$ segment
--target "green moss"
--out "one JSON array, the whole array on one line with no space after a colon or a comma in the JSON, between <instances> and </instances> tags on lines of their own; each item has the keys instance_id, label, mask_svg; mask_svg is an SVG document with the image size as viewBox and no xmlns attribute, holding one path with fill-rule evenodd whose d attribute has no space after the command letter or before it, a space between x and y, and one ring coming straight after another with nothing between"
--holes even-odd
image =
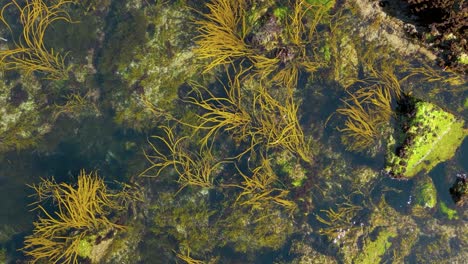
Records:
<instances>
[{"instance_id":1,"label":"green moss","mask_svg":"<svg viewBox=\"0 0 468 264\"><path fill-rule=\"evenodd\" d=\"M94 236L88 236L79 241L77 252L78 255L84 258L89 258L91 255L93 249L94 243L95 239L96 241L96 236L92 235Z\"/></svg>"},{"instance_id":2,"label":"green moss","mask_svg":"<svg viewBox=\"0 0 468 264\"><path fill-rule=\"evenodd\" d=\"M380 263L382 257L392 244L388 239L396 237L396 233L392 232L389 230L383 230L378 233L377 237L374 241L368 237L364 242L364 246L362 250L356 257L353 262L354 263L364 264L369 263L369 264L374 263Z\"/></svg>"},{"instance_id":3,"label":"green moss","mask_svg":"<svg viewBox=\"0 0 468 264\"><path fill-rule=\"evenodd\" d=\"M327 43L319 49L319 52L323 55L326 62L330 62L331 58L331 54L330 45Z\"/></svg>"},{"instance_id":4,"label":"green moss","mask_svg":"<svg viewBox=\"0 0 468 264\"><path fill-rule=\"evenodd\" d=\"M273 10L274 17L275 16L280 21L284 21L285 18L287 18L289 10L287 7L278 7Z\"/></svg>"},{"instance_id":5,"label":"green moss","mask_svg":"<svg viewBox=\"0 0 468 264\"><path fill-rule=\"evenodd\" d=\"M457 61L462 64L468 65L468 54L464 53L463 53L458 57Z\"/></svg>"},{"instance_id":6,"label":"green moss","mask_svg":"<svg viewBox=\"0 0 468 264\"><path fill-rule=\"evenodd\" d=\"M300 187L307 178L306 174L306 170L302 167L299 161L292 153L287 150L282 151L274 154L273 166L275 170L278 174L278 176L286 178L286 177L290 179L292 185L296 187Z\"/></svg>"},{"instance_id":7,"label":"green moss","mask_svg":"<svg viewBox=\"0 0 468 264\"><path fill-rule=\"evenodd\" d=\"M468 97L466 98L465 99L464 104L464 108L467 109L468 109Z\"/></svg>"},{"instance_id":8,"label":"green moss","mask_svg":"<svg viewBox=\"0 0 468 264\"><path fill-rule=\"evenodd\" d=\"M421 171L429 171L435 166L441 162L451 159L454 155L458 147L462 142L466 135L464 128L464 121L458 119L453 115L445 111L433 104L419 101L415 103L414 117L409 122L409 128L406 132L406 140L402 148L403 155L399 156L392 153L389 157L389 166L387 170L397 176L408 177L412 177Z\"/></svg>"},{"instance_id":9,"label":"green moss","mask_svg":"<svg viewBox=\"0 0 468 264\"><path fill-rule=\"evenodd\" d=\"M442 200L439 204L439 208L441 213L445 215L449 220L457 219L459 218L456 210L449 208Z\"/></svg>"},{"instance_id":10,"label":"green moss","mask_svg":"<svg viewBox=\"0 0 468 264\"><path fill-rule=\"evenodd\" d=\"M429 176L424 175L420 178L416 179L414 190L414 195L415 199L414 203L414 207L422 209L427 208L431 209L435 207L437 203L437 192L434 184L432 180Z\"/></svg>"}]
</instances>

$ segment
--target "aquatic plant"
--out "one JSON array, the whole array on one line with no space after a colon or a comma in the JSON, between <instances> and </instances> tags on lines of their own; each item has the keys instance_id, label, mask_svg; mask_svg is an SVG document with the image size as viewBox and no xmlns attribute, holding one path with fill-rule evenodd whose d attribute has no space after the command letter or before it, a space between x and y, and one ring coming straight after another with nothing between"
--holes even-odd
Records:
<instances>
[{"instance_id":1,"label":"aquatic plant","mask_svg":"<svg viewBox=\"0 0 468 264\"><path fill-rule=\"evenodd\" d=\"M344 128L338 128L339 131L343 133L342 139L348 150L359 151L363 151L369 148L376 140L380 134L380 127L387 124L393 114L391 107L391 99L390 90L386 87L376 85L369 87L364 87L353 93L348 92L350 98L341 101L345 104L345 107L339 108L335 112L346 117L345 126Z\"/></svg>"},{"instance_id":2,"label":"aquatic plant","mask_svg":"<svg viewBox=\"0 0 468 264\"><path fill-rule=\"evenodd\" d=\"M275 187L279 180L272 168L269 159L261 158L261 164L252 170L251 175L247 176L238 168L238 172L243 177L243 182L239 185L228 185L240 188L242 191L235 201L241 205L248 206L253 210L262 210L271 206L272 203L279 205L286 209L291 213L297 208L297 205L292 201L287 198L289 191L281 188Z\"/></svg>"},{"instance_id":3,"label":"aquatic plant","mask_svg":"<svg viewBox=\"0 0 468 264\"><path fill-rule=\"evenodd\" d=\"M219 131L228 131L234 139L239 142L247 140L251 132L252 117L243 103L244 99L244 95L241 89L241 77L246 71L241 68L237 74L232 79L228 74L228 86L222 85L225 94L222 98L214 94L206 87L195 83L192 84L193 90L193 94L186 99L187 102L202 109L203 113L197 115L198 119L197 124L193 125L195 131L207 131L201 141L201 145L205 147L209 145L209 141L214 139Z\"/></svg>"},{"instance_id":4,"label":"aquatic plant","mask_svg":"<svg viewBox=\"0 0 468 264\"><path fill-rule=\"evenodd\" d=\"M48 5L43 0L27 0L23 7L16 0L12 0L1 8L0 19L7 27L13 36L14 34L5 15L6 10L10 7L16 8L19 12L20 23L22 24L22 34L17 41L13 40L15 45L12 49L0 50L0 68L7 70L21 70L28 74L35 72L41 72L46 74L48 79L64 79L68 78L68 68L65 63L65 57L51 49L47 48L44 43L44 37L49 26L56 21L63 21L71 23L72 21L68 13L63 9L66 4L75 3L71 0L59 0L56 4Z\"/></svg>"},{"instance_id":5,"label":"aquatic plant","mask_svg":"<svg viewBox=\"0 0 468 264\"><path fill-rule=\"evenodd\" d=\"M320 212L324 213L324 216L316 215L316 219L327 226L319 229L319 234L325 235L332 241L336 242L342 238L343 234L349 231L358 227L354 225L352 221L361 210L363 210L363 207L349 203L345 203L337 205L337 209L330 208L325 210L320 210Z\"/></svg>"},{"instance_id":6,"label":"aquatic plant","mask_svg":"<svg viewBox=\"0 0 468 264\"><path fill-rule=\"evenodd\" d=\"M252 138L256 144L262 142L266 145L267 149L279 147L287 150L297 155L303 160L307 162L311 162L311 156L309 144L306 140L299 122L298 115L298 107L291 95L286 95L282 102L273 97L266 87L268 84L260 84L256 92L253 104L253 118L257 136Z\"/></svg>"},{"instance_id":7,"label":"aquatic plant","mask_svg":"<svg viewBox=\"0 0 468 264\"><path fill-rule=\"evenodd\" d=\"M198 47L193 50L201 59L213 59L205 68L205 73L219 65L232 63L233 60L244 57L252 52L247 46L244 40L249 30L246 23L246 15L247 1L243 0L236 1L232 0L214 0L206 4L210 12L203 15L205 20L195 21L200 35L195 41Z\"/></svg>"},{"instance_id":8,"label":"aquatic plant","mask_svg":"<svg viewBox=\"0 0 468 264\"><path fill-rule=\"evenodd\" d=\"M210 12L203 15L204 20L196 21L200 35L196 40L197 47L194 51L201 59L212 59L205 68L205 73L219 65L228 64L238 61L242 63L245 59L251 63L255 75L262 79L269 79L274 82L279 83L291 89L297 84L298 75L301 68L311 72L315 71L322 63L313 61L306 47L312 41L316 28L322 17L328 10L327 6L321 4L313 5L303 0L293 1L290 14L286 8L277 7L272 13L261 11L260 7L251 6L244 0L240 1L224 0L214 0L206 5ZM306 15L313 18L308 32L304 22ZM261 17L265 18L266 22L258 24Z\"/></svg>"},{"instance_id":9,"label":"aquatic plant","mask_svg":"<svg viewBox=\"0 0 468 264\"><path fill-rule=\"evenodd\" d=\"M410 78L414 76L419 77L422 82L427 82L431 83L435 82L439 82L443 84L443 88L435 88L430 91L431 94L436 94L445 91L449 90L453 92L463 92L468 90L465 84L466 80L460 75L449 69L444 69L443 71L435 69L426 63L422 63L421 66L415 67L405 67L405 71L407 74L402 80L402 81ZM461 86L459 87L451 88L450 85L457 86Z\"/></svg>"},{"instance_id":10,"label":"aquatic plant","mask_svg":"<svg viewBox=\"0 0 468 264\"><path fill-rule=\"evenodd\" d=\"M53 118L55 120L62 115L66 115L70 117L76 117L86 112L96 114L94 115L99 115L100 113L97 105L90 100L90 95L89 93L82 96L79 94L70 94L65 97L66 103L62 105L55 104Z\"/></svg>"},{"instance_id":11,"label":"aquatic plant","mask_svg":"<svg viewBox=\"0 0 468 264\"><path fill-rule=\"evenodd\" d=\"M200 108L203 112L198 115L198 124L187 124L197 131L207 131L202 140L202 146L208 146L209 140L213 140L219 131L227 131L235 141L247 143L247 148L242 150L237 159L252 150L257 146L262 146L267 149L278 148L284 148L297 155L307 162L311 162L309 145L305 138L297 116L298 107L291 95L287 92L282 102L273 97L267 87L274 84L258 82L255 78L247 77L241 82L243 76L248 70L240 68L238 73L232 78L228 76L228 85L223 87L225 96L217 96L201 85L193 85L193 96L188 97L186 101Z\"/></svg>"},{"instance_id":12,"label":"aquatic plant","mask_svg":"<svg viewBox=\"0 0 468 264\"><path fill-rule=\"evenodd\" d=\"M83 169L78 177L76 186L65 183L58 183L53 179L44 179L37 185L31 186L35 191L37 201L33 203L42 215L34 224L33 234L25 237L25 246L21 249L25 255L31 257L32 264L45 259L50 263L78 263L80 257L85 258L90 257L91 249L94 242L93 237L103 232L106 233L111 230L121 230L125 227L112 221L110 217L113 213L125 211L127 202L132 199L129 191L124 189L120 192L113 193L106 186L103 180L98 177L96 173L86 173ZM50 210L48 206L43 205L46 201L50 201L54 209Z\"/></svg>"},{"instance_id":13,"label":"aquatic plant","mask_svg":"<svg viewBox=\"0 0 468 264\"><path fill-rule=\"evenodd\" d=\"M206 262L199 260L197 260L191 257L190 256L190 249L187 249L187 251L183 253L177 253L176 256L183 261L188 264L203 264Z\"/></svg>"},{"instance_id":14,"label":"aquatic plant","mask_svg":"<svg viewBox=\"0 0 468 264\"><path fill-rule=\"evenodd\" d=\"M166 154L156 143L149 142L152 153L144 152L146 158L152 165L140 174L144 176L155 177L160 175L162 171L168 168L173 168L179 177L177 181L181 186L180 190L188 186L197 186L207 188L213 187L214 181L218 167L222 164L222 161L217 161L211 152L211 148L206 146L201 148L199 153L192 152L183 145L188 137L183 137L177 138L174 133L173 128L166 126L161 126L165 136L152 136L152 138L157 140L164 145L162 147L168 149ZM154 174L149 175L153 170Z\"/></svg>"}]
</instances>

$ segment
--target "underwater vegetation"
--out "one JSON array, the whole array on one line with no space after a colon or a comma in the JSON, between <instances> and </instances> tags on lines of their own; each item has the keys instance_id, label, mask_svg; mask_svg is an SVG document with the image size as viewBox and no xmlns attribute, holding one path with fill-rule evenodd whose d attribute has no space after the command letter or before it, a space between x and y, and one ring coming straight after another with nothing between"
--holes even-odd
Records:
<instances>
[{"instance_id":1,"label":"underwater vegetation","mask_svg":"<svg viewBox=\"0 0 468 264\"><path fill-rule=\"evenodd\" d=\"M214 137L220 129L229 132L236 142L247 142L247 149L241 151L239 157L253 150L257 146L264 146L267 150L273 148L286 149L297 155L307 162L311 162L309 146L306 141L297 117L298 107L292 97L288 95L276 99L269 90L276 89L272 83L260 83L252 79L245 79L241 82L243 71L240 71L229 83L225 89L227 97L218 97L212 93L205 87L195 86L194 91L199 95L195 97L189 97L188 102L206 111L199 116L199 124L195 125L195 131L207 131L202 141L203 145L207 145L210 137ZM203 97L203 93L209 95Z\"/></svg>"},{"instance_id":2,"label":"underwater vegetation","mask_svg":"<svg viewBox=\"0 0 468 264\"><path fill-rule=\"evenodd\" d=\"M244 0L240 1L224 0L215 0L206 5L210 12L203 15L204 20L196 21L200 35L195 41L198 47L193 50L200 59L211 59L204 71L205 73L220 65L247 60L254 68L255 74L261 79L271 78L273 82L279 83L292 90L297 83L299 71L303 69L309 72L314 72L322 63L313 60L313 48L308 45L314 41L316 26L329 10L330 6L315 3L311 4L307 1L301 0L293 1L291 8L284 6L261 6ZM307 18L307 28L304 22ZM265 12L273 8L272 12Z\"/></svg>"},{"instance_id":3,"label":"underwater vegetation","mask_svg":"<svg viewBox=\"0 0 468 264\"><path fill-rule=\"evenodd\" d=\"M274 187L274 184L279 180L278 177L271 167L269 160L262 158L260 165L252 170L252 175L246 175L238 169L240 174L244 180L240 185L235 186L242 190L235 202L249 207L253 210L262 210L268 207L270 203L274 203L283 207L292 213L297 209L297 205L292 201L287 198L290 191Z\"/></svg>"},{"instance_id":4,"label":"underwater vegetation","mask_svg":"<svg viewBox=\"0 0 468 264\"><path fill-rule=\"evenodd\" d=\"M464 119L468 110L463 76L422 63L415 57L410 59L395 52L385 41L364 39L362 30L373 32L378 23L370 25L352 11L354 0L339 1L325 0L226 0L192 1L100 0L68 1L9 0L1 15L8 27L0 29L0 34L22 35L22 6L36 4L43 15L48 13L43 8L60 7L48 21L30 31L43 30L42 48L60 59L59 73L15 68L0 74L0 173L0 187L10 184L8 173L24 164L31 178L18 178L20 188L40 175L47 175L35 185L34 221L31 230L0 226L0 260L39 263L332 263L384 263L429 262L432 251L441 262L462 262L466 245L466 177L459 176L454 184L452 175L465 175L464 157L453 155L466 134ZM89 170L100 170L100 176L127 179L133 187L102 178ZM0 38L1 52L20 47L14 42ZM392 135L396 144L390 147L386 165L384 145ZM454 146L441 150L447 143L438 140L449 136ZM62 182L80 168L85 168L78 177ZM407 97L416 98L412 107L403 105ZM397 181L387 176L412 178L408 181ZM453 185L450 191L455 204L448 200L448 184ZM74 56L67 56L57 50L69 50ZM25 36L19 36L17 43L25 43ZM43 16L37 16L33 22L39 24ZM71 17L83 23L73 25ZM34 141L50 131L39 143ZM415 110L403 113L404 106ZM443 160L448 162L430 171ZM13 153L12 148L27 150Z\"/></svg>"},{"instance_id":5,"label":"underwater vegetation","mask_svg":"<svg viewBox=\"0 0 468 264\"><path fill-rule=\"evenodd\" d=\"M221 165L222 161L216 161L209 148L202 148L199 153L191 151L187 143L187 137L176 138L172 128L165 126L160 128L164 131L164 136L155 136L151 137L163 143L167 151L159 150L161 148L150 142L152 153L145 153L145 157L152 165L140 174L146 176L152 176L156 177L160 175L162 171L168 168L174 169L179 177L177 181L181 186L181 190L188 185L206 188L214 187L213 181L217 171L217 167ZM154 175L147 174L155 170Z\"/></svg>"},{"instance_id":6,"label":"underwater vegetation","mask_svg":"<svg viewBox=\"0 0 468 264\"><path fill-rule=\"evenodd\" d=\"M0 20L6 25L13 37L12 41L14 46L9 49L0 51L0 68L7 70L21 70L28 74L35 72L42 72L50 79L64 79L68 78L68 68L65 63L65 57L52 49L46 47L44 43L44 37L48 28L53 22L62 20L71 23L72 21L63 6L74 2L75 1L61 0L54 4L50 5L41 0L30 0L26 1L23 7L15 0L13 0L2 7L0 15ZM22 26L22 34L16 38L8 20L6 12L11 7L17 9L19 19Z\"/></svg>"},{"instance_id":7,"label":"underwater vegetation","mask_svg":"<svg viewBox=\"0 0 468 264\"><path fill-rule=\"evenodd\" d=\"M337 113L346 117L345 127L337 129L343 133L342 140L348 150L359 151L363 151L374 145L376 141L382 134L383 127L387 125L393 115L391 104L391 96L390 91L387 87L383 87L379 85L375 85L370 87L364 87L353 93L348 92L350 98L344 99L343 102L346 106L337 109Z\"/></svg>"},{"instance_id":8,"label":"underwater vegetation","mask_svg":"<svg viewBox=\"0 0 468 264\"><path fill-rule=\"evenodd\" d=\"M103 180L94 173L81 172L77 179L76 186L65 183L58 183L53 179L44 179L37 185L31 186L35 191L36 202L32 204L41 215L38 220L34 222L34 228L33 233L25 238L25 245L21 250L29 257L33 263L46 259L51 263L78 263L81 258L91 258L94 242L98 236L103 236L115 230L121 230L126 228L112 220L111 215L124 211L132 198L128 188L115 193L108 189Z\"/></svg>"}]
</instances>

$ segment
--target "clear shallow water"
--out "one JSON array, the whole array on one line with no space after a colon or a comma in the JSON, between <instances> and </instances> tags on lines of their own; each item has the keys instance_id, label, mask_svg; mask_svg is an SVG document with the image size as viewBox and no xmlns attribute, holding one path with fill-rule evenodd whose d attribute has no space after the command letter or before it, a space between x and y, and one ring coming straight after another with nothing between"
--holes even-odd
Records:
<instances>
[{"instance_id":1,"label":"clear shallow water","mask_svg":"<svg viewBox=\"0 0 468 264\"><path fill-rule=\"evenodd\" d=\"M110 185L114 180L127 181L136 176L148 166L143 156L142 149L147 149L147 139L154 131L137 132L123 125L117 125L113 120L116 115L114 111L103 111L103 116L96 118L84 118L79 121L61 117L56 125L53 132L45 136L39 147L4 154L0 162L0 222L5 228L4 233L13 235L0 242L16 259L20 255L14 251L21 247L22 237L30 232L35 214L30 212L27 204L32 201L28 198L32 190L25 185L38 182L40 177L54 177L59 181L72 181L81 169L99 172ZM306 134L317 140L337 154L319 158L317 166L306 167L308 176L312 185L295 192L297 201L301 204L300 211L290 223L299 225L309 225L310 229L299 229L291 235L280 249L275 250L267 249L256 255L239 253L229 246L216 249L215 254L222 256L221 263L272 263L279 260L291 261L294 254L289 254L291 242L298 239L305 241L319 252L337 256L339 251L335 244L316 232L322 226L316 218L320 211L336 206L335 201L341 203L350 190L349 180L344 177L334 175L335 170L331 167L331 177L325 178L320 175L329 163L336 167L336 171L341 173L343 169L337 167L343 164L350 173L357 167L369 167L379 172L384 166L384 156L382 152L374 158L364 155L344 151L343 146L339 140L340 134L334 129L339 121L334 119L325 126L325 122L341 103L340 99L347 95L340 86L332 81L322 80L307 84L303 75L297 89L302 100L301 111L301 123ZM360 195L353 196L351 202L358 205L366 201L378 201L384 191L387 203L398 212L404 215L409 215L412 181L397 181L380 174L378 179L369 186L369 196ZM468 144L466 139L454 158L448 164L440 164L429 174L433 179L438 191L438 198L454 208L448 190L454 180L454 171L468 171ZM92 84L109 95L115 89L123 89L118 85L114 85L113 79L108 76L98 76ZM220 203L228 194L213 192L210 206L219 211L231 209L223 207ZM428 218L437 218L441 226L462 225L463 218L454 223L436 213L432 213ZM178 190L173 186L155 186L165 181L152 182L146 179L139 182L148 186L155 185L154 189L159 191ZM359 224L366 224L372 208L364 209L353 219ZM321 197L316 186L326 186L333 183L342 188L331 188L328 197ZM165 245L147 245L143 240L140 254L151 256L151 246L162 249ZM423 245L430 240L431 233L426 233L416 242ZM170 249L177 248L177 241L171 241L173 245L167 247L164 256L173 255ZM191 194L180 194L182 200L191 195L196 198L197 191ZM312 204L302 204L300 199L312 199ZM152 227L154 221L145 218L148 229ZM418 224L422 226L427 223L427 219L418 219ZM442 101L450 101L450 95L445 95ZM102 100L116 100L109 97ZM104 102L106 110L109 102ZM223 173L233 173L235 169ZM448 165L456 169L447 169ZM145 235L151 237L151 231ZM119 99L125 98L126 92ZM333 160L338 158L342 163ZM306 230L312 233L301 233ZM390 253L385 256L390 259ZM167 263L165 258L161 263ZM154 196L159 196L155 191ZM150 261L148 256L146 262Z\"/></svg>"}]
</instances>

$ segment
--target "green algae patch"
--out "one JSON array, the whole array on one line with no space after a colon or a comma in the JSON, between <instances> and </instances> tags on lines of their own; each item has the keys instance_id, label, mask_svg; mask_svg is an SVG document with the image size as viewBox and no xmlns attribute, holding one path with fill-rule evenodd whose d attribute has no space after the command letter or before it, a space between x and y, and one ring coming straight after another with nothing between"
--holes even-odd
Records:
<instances>
[{"instance_id":1,"label":"green algae patch","mask_svg":"<svg viewBox=\"0 0 468 264\"><path fill-rule=\"evenodd\" d=\"M446 216L449 220L459 219L458 215L456 210L449 208L442 200L439 204L439 208L441 213Z\"/></svg>"},{"instance_id":2,"label":"green algae patch","mask_svg":"<svg viewBox=\"0 0 468 264\"><path fill-rule=\"evenodd\" d=\"M435 166L441 162L451 159L454 155L458 147L462 142L466 135L464 128L464 121L457 119L454 115L443 110L439 107L433 104L420 101L414 102L414 108L410 113L413 117L407 121L407 129L405 133L405 138L402 143L397 154L393 153L389 155L387 171L395 177L402 177L411 178L423 170L428 172Z\"/></svg>"},{"instance_id":3,"label":"green algae patch","mask_svg":"<svg viewBox=\"0 0 468 264\"><path fill-rule=\"evenodd\" d=\"M85 237L79 241L77 249L77 254L82 257L85 258L90 257L93 249L95 238L96 240L96 236L91 236Z\"/></svg>"},{"instance_id":4,"label":"green algae patch","mask_svg":"<svg viewBox=\"0 0 468 264\"><path fill-rule=\"evenodd\" d=\"M365 243L363 250L360 252L354 260L353 263L359 263L364 264L369 263L379 263L382 257L392 244L389 239L396 237L396 233L392 232L389 230L382 230L378 234L376 239L372 241L370 238L367 238L364 243Z\"/></svg>"},{"instance_id":5,"label":"green algae patch","mask_svg":"<svg viewBox=\"0 0 468 264\"><path fill-rule=\"evenodd\" d=\"M425 176L420 180L418 181L415 187L415 204L419 206L421 206L425 208L433 208L436 206L437 202L437 192L434 184L431 178L427 176Z\"/></svg>"},{"instance_id":6,"label":"green algae patch","mask_svg":"<svg viewBox=\"0 0 468 264\"><path fill-rule=\"evenodd\" d=\"M418 177L415 184L413 188L414 203L412 207L412 211L413 215L419 217L423 217L427 215L431 209L435 208L437 204L437 191L434 184L432 180L429 176L422 175L422 177Z\"/></svg>"}]
</instances>

